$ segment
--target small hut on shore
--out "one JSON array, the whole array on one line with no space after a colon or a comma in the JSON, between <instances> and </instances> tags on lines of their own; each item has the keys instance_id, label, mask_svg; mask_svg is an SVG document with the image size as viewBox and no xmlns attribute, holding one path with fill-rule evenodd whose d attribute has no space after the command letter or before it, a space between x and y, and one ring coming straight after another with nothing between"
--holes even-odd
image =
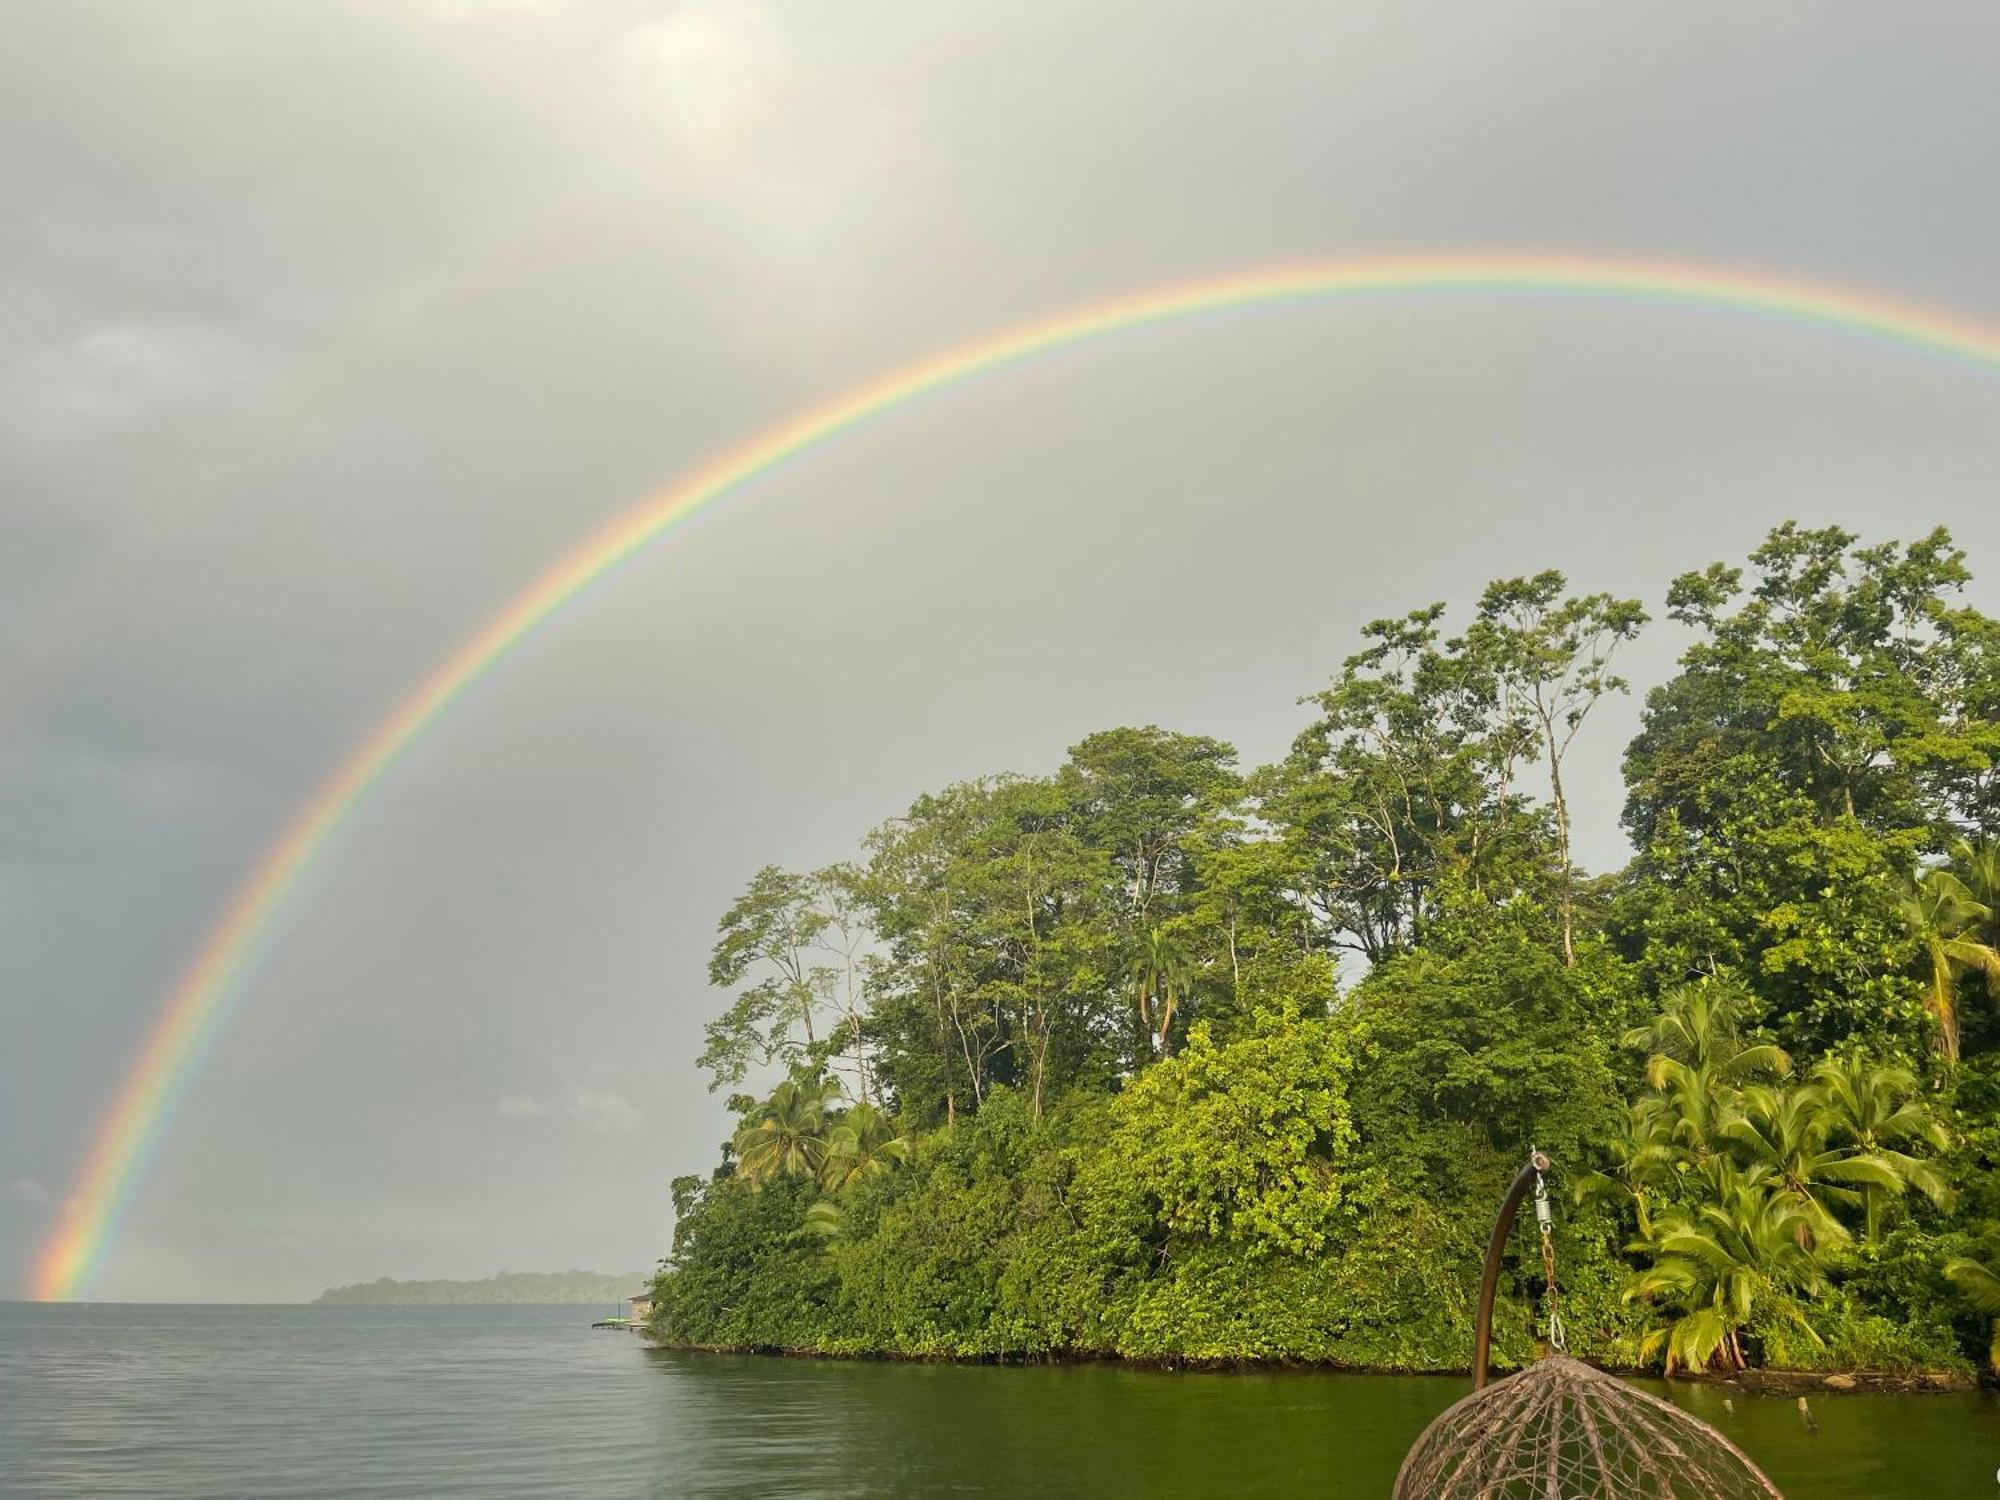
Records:
<instances>
[{"instance_id":1,"label":"small hut on shore","mask_svg":"<svg viewBox=\"0 0 2000 1500\"><path fill-rule=\"evenodd\" d=\"M646 1289L626 1299L630 1319L636 1323L643 1323L648 1318L653 1298L651 1290Z\"/></svg>"}]
</instances>

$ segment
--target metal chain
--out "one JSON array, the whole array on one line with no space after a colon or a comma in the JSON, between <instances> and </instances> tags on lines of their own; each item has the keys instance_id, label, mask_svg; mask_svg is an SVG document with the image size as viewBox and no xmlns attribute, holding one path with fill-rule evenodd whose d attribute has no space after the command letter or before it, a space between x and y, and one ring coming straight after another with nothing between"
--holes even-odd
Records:
<instances>
[{"instance_id":1,"label":"metal chain","mask_svg":"<svg viewBox=\"0 0 2000 1500\"><path fill-rule=\"evenodd\" d=\"M1537 1151L1530 1154L1535 1167L1534 1204L1539 1231L1546 1286L1545 1302L1548 1326L1547 1340L1551 1348L1560 1353L1566 1353L1566 1333L1561 1316L1560 1295L1556 1278L1552 1211L1542 1167L1546 1159Z\"/></svg>"}]
</instances>

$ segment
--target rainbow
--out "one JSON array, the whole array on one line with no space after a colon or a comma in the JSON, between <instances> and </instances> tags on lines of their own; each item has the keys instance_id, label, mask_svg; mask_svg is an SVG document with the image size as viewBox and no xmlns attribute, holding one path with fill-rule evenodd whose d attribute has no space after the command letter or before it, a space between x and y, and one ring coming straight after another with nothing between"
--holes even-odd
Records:
<instances>
[{"instance_id":1,"label":"rainbow","mask_svg":"<svg viewBox=\"0 0 2000 1500\"><path fill-rule=\"evenodd\" d=\"M541 575L411 688L295 813L241 884L166 998L129 1074L98 1128L73 1190L32 1268L31 1293L44 1301L72 1298L90 1284L114 1242L178 1105L241 998L241 978L258 941L298 880L353 808L430 724L523 639L578 593L685 520L788 461L919 397L1067 346L1133 329L1242 308L1360 295L1458 290L1547 292L1739 310L1874 336L1985 366L2000 366L2000 330L1912 304L1811 282L1696 266L1573 256L1465 254L1335 260L1230 273L1092 304L971 342L901 368L753 437L617 516Z\"/></svg>"}]
</instances>

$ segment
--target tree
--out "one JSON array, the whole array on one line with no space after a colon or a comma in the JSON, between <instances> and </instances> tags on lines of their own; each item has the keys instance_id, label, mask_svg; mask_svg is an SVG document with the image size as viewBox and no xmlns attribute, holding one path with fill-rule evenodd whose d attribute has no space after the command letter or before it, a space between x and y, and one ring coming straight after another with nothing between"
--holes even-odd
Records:
<instances>
[{"instance_id":1,"label":"tree","mask_svg":"<svg viewBox=\"0 0 2000 1500\"><path fill-rule=\"evenodd\" d=\"M1548 911L1525 902L1497 908L1469 894L1446 899L1431 945L1380 965L1349 992L1336 1012L1358 1065L1350 1088L1357 1131L1382 1169L1445 1200L1474 1201L1504 1185L1504 1177L1533 1144L1576 1163L1614 1129L1621 1110L1611 1053L1633 1002L1626 969L1602 950L1586 949L1575 968L1562 965Z\"/></svg>"},{"instance_id":2,"label":"tree","mask_svg":"<svg viewBox=\"0 0 2000 1500\"><path fill-rule=\"evenodd\" d=\"M825 1154L817 1173L824 1193L804 1213L803 1228L830 1244L844 1237L847 1225L846 1198L855 1185L881 1178L911 1160L912 1141L897 1134L892 1122L872 1105L862 1101L842 1113L827 1132Z\"/></svg>"},{"instance_id":3,"label":"tree","mask_svg":"<svg viewBox=\"0 0 2000 1500\"><path fill-rule=\"evenodd\" d=\"M840 1085L831 1081L803 1081L795 1079L784 1081L735 1133L732 1144L740 1175L755 1189L776 1176L817 1177L829 1155L825 1132L827 1107L841 1099Z\"/></svg>"},{"instance_id":4,"label":"tree","mask_svg":"<svg viewBox=\"0 0 2000 1500\"><path fill-rule=\"evenodd\" d=\"M824 979L814 968L814 949L829 920L817 905L814 879L767 866L758 871L745 891L722 917L709 966L710 983L721 989L735 986L754 973L759 976L706 1030L707 1047L697 1063L711 1074L710 1089L741 1082L751 1068L779 1061L800 1061L817 1042L813 1019L823 1000Z\"/></svg>"},{"instance_id":5,"label":"tree","mask_svg":"<svg viewBox=\"0 0 2000 1500\"><path fill-rule=\"evenodd\" d=\"M1047 1095L1072 1083L1103 1052L1113 979L1111 969L1121 899L1119 871L1108 853L1085 840L1074 808L1058 778L1024 778L995 783L978 817L970 822L951 876L979 990L996 1007L994 1073L1026 1089L1033 1118L1041 1120Z\"/></svg>"},{"instance_id":6,"label":"tree","mask_svg":"<svg viewBox=\"0 0 2000 1500\"><path fill-rule=\"evenodd\" d=\"M1663 1309L1666 1322L1646 1335L1641 1350L1648 1354L1664 1348L1667 1375L1677 1368L1702 1369L1717 1361L1734 1370L1747 1365L1740 1330L1761 1315L1784 1319L1819 1342L1798 1301L1824 1286L1824 1274L1811 1248L1812 1214L1794 1196L1777 1190L1767 1167L1742 1168L1718 1155L1703 1170L1708 1193L1698 1206L1665 1208L1656 1220L1653 1233L1632 1246L1654 1257L1651 1266L1634 1276L1625 1294L1628 1301L1643 1301Z\"/></svg>"},{"instance_id":7,"label":"tree","mask_svg":"<svg viewBox=\"0 0 2000 1500\"><path fill-rule=\"evenodd\" d=\"M1137 1010L1141 1025L1158 1056L1166 1056L1170 1050L1170 1034L1179 995L1187 990L1192 972L1183 951L1170 933L1155 925L1140 935L1138 950L1128 967L1136 987Z\"/></svg>"},{"instance_id":8,"label":"tree","mask_svg":"<svg viewBox=\"0 0 2000 1500\"><path fill-rule=\"evenodd\" d=\"M1753 1083L1742 1090L1719 1133L1740 1163L1765 1169L1776 1188L1803 1212L1799 1228L1815 1245L1848 1238L1848 1230L1832 1210L1869 1204L1871 1221L1880 1193L1900 1191L1905 1181L1895 1168L1872 1153L1831 1143L1836 1120L1823 1090L1811 1085L1787 1089Z\"/></svg>"},{"instance_id":9,"label":"tree","mask_svg":"<svg viewBox=\"0 0 2000 1500\"><path fill-rule=\"evenodd\" d=\"M884 1038L883 1075L900 1108L927 1120L936 1109L949 1124L965 1099L976 1109L987 1091L990 1059L1003 1044L996 1007L982 1002L977 985L978 952L962 889L968 850L992 800L995 782L962 783L916 800L907 813L878 827L868 837L867 883L875 928L887 952L871 977L874 1024Z\"/></svg>"},{"instance_id":10,"label":"tree","mask_svg":"<svg viewBox=\"0 0 2000 1500\"><path fill-rule=\"evenodd\" d=\"M1769 760L1786 785L1807 795L1821 819L1849 818L1881 831L1948 822L1960 805L1962 771L1989 768L2000 745L2000 727L1966 701L1960 685L1985 674L1988 644L1945 601L1970 579L1962 555L1942 528L1913 544L1857 548L1855 535L1837 528L1808 529L1789 522L1773 530L1750 559L1757 578L1746 591L1741 570L1718 565L1677 578L1668 593L1669 615L1705 634L1683 657L1683 675L1649 696L1647 722L1627 761L1636 782L1627 814L1643 844L1664 811L1698 814L1674 776L1674 752L1708 739L1725 751L1748 749Z\"/></svg>"},{"instance_id":11,"label":"tree","mask_svg":"<svg viewBox=\"0 0 2000 1500\"><path fill-rule=\"evenodd\" d=\"M1446 887L1455 884L1502 899L1535 882L1533 818L1512 786L1514 768L1534 744L1527 725L1499 712L1500 694L1490 653L1469 653L1461 641L1445 641L1439 624L1446 606L1439 604L1365 626L1366 647L1347 659L1332 685L1311 699L1321 716L1297 737L1285 762L1255 778L1261 816L1280 832L1315 944L1357 953L1373 965L1420 944Z\"/></svg>"},{"instance_id":12,"label":"tree","mask_svg":"<svg viewBox=\"0 0 2000 1500\"><path fill-rule=\"evenodd\" d=\"M1626 680L1607 671L1617 647L1635 638L1648 619L1637 600L1619 600L1606 593L1564 598L1566 578L1552 569L1531 577L1496 581L1485 589L1466 646L1468 655L1484 662L1501 693L1498 720L1511 726L1525 715L1547 761L1557 849L1559 918L1564 962L1575 963L1574 873L1571 846L1571 815L1562 777L1563 762L1591 709L1608 693L1627 691Z\"/></svg>"},{"instance_id":13,"label":"tree","mask_svg":"<svg viewBox=\"0 0 2000 1500\"><path fill-rule=\"evenodd\" d=\"M1125 907L1130 922L1139 925L1168 914L1160 908L1187 890L1191 856L1190 840L1206 808L1236 796L1235 749L1218 739L1174 733L1150 725L1143 729L1117 729L1094 734L1073 746L1057 779L1077 818L1079 833L1090 846L1106 851L1121 873L1126 891Z\"/></svg>"},{"instance_id":14,"label":"tree","mask_svg":"<svg viewBox=\"0 0 2000 1500\"><path fill-rule=\"evenodd\" d=\"M1612 1164L1611 1173L1588 1168L1576 1176L1572 1191L1574 1201L1580 1204L1601 1199L1617 1200L1631 1207L1640 1239L1650 1241L1655 1232L1651 1209L1658 1196L1677 1191L1686 1155L1674 1137L1673 1125L1663 1099L1656 1094L1631 1105L1625 1127L1607 1142L1604 1149Z\"/></svg>"},{"instance_id":15,"label":"tree","mask_svg":"<svg viewBox=\"0 0 2000 1500\"><path fill-rule=\"evenodd\" d=\"M1981 974L1989 987L2000 991L2000 952L1979 935L1993 917L1989 907L1975 899L1969 887L1951 869L1934 868L1905 879L1898 893L1898 911L1919 948L1924 984L1923 1001L1937 1027L1937 1048L1948 1064L1959 1057L1959 1024L1957 993L1962 975Z\"/></svg>"},{"instance_id":16,"label":"tree","mask_svg":"<svg viewBox=\"0 0 2000 1500\"><path fill-rule=\"evenodd\" d=\"M818 1174L823 1188L838 1194L856 1182L885 1174L910 1159L911 1143L897 1134L891 1121L874 1106L860 1102L845 1111L827 1134L825 1155Z\"/></svg>"},{"instance_id":17,"label":"tree","mask_svg":"<svg viewBox=\"0 0 2000 1500\"><path fill-rule=\"evenodd\" d=\"M1960 839L1954 842L1950 852L1950 869L1964 886L1970 898L1985 909L1986 914L1978 935L1991 946L2000 946L2000 837L1980 840Z\"/></svg>"},{"instance_id":18,"label":"tree","mask_svg":"<svg viewBox=\"0 0 2000 1500\"><path fill-rule=\"evenodd\" d=\"M1968 579L1962 557L1942 530L1906 546L1857 547L1852 533L1784 524L1751 555L1751 573L1718 564L1675 580L1668 593L1668 614L1699 632L1674 679L1649 693L1642 729L1628 749L1626 827L1641 855L1620 910L1619 926L1662 982L1728 966L1750 983L1787 1043L1820 1050L1857 1038L1879 1051L1896 1047L1923 1024L1917 989L1908 976L1915 949L1897 909L1897 881L1925 849L1940 848L1947 830L1988 816L2000 728L1991 715L1999 642L1987 622L1949 601Z\"/></svg>"},{"instance_id":19,"label":"tree","mask_svg":"<svg viewBox=\"0 0 2000 1500\"><path fill-rule=\"evenodd\" d=\"M1648 1140L1661 1132L1696 1164L1705 1164L1720 1147L1724 1128L1736 1107L1737 1089L1752 1082L1789 1073L1792 1061L1783 1050L1770 1043L1747 1043L1740 1034L1740 1025L1752 1002L1746 991L1731 979L1714 978L1681 985L1663 998L1658 1012L1647 1025L1627 1030L1622 1039L1626 1046L1648 1049L1646 1078L1656 1097L1636 1105L1632 1136Z\"/></svg>"},{"instance_id":20,"label":"tree","mask_svg":"<svg viewBox=\"0 0 2000 1500\"><path fill-rule=\"evenodd\" d=\"M837 1030L825 1041L826 1061L831 1066L837 1056L854 1079L855 1096L862 1103L881 1102L868 1051L865 1018L865 977L870 968L869 948L874 937L868 921L864 872L855 864L841 862L818 872L812 877L813 891L823 923L815 935L815 945L828 962L815 967L812 978L817 994L828 1000L837 1014Z\"/></svg>"},{"instance_id":21,"label":"tree","mask_svg":"<svg viewBox=\"0 0 2000 1500\"><path fill-rule=\"evenodd\" d=\"M1741 984L1731 978L1717 976L1679 985L1662 998L1657 1012L1645 1025L1628 1029L1621 1039L1626 1046L1646 1048L1650 1058L1665 1058L1720 1083L1734 1083L1789 1071L1791 1059L1773 1043L1748 1043L1740 1032L1754 1001Z\"/></svg>"},{"instance_id":22,"label":"tree","mask_svg":"<svg viewBox=\"0 0 2000 1500\"><path fill-rule=\"evenodd\" d=\"M978 1109L995 1082L1019 1083L1029 1092L1037 1119L1049 1091L1099 1067L1122 1038L1113 1036L1118 974L1113 955L1124 926L1125 878L1109 854L1085 838L1070 790L1057 778L1008 777L950 787L872 833L868 886L874 925L886 948L872 979L871 1033L878 1039L885 1076L904 1113L925 1121L935 1109L949 1121L966 1105Z\"/></svg>"},{"instance_id":23,"label":"tree","mask_svg":"<svg viewBox=\"0 0 2000 1500\"><path fill-rule=\"evenodd\" d=\"M1949 1187L1935 1162L1903 1148L1914 1147L1941 1153L1950 1147L1950 1136L1921 1099L1919 1079L1908 1067L1851 1056L1821 1060L1813 1074L1831 1138L1846 1141L1863 1157L1885 1169L1895 1179L1888 1191L1916 1190L1939 1206L1950 1199ZM1863 1183L1866 1239L1878 1238L1880 1210L1886 1190L1878 1183Z\"/></svg>"},{"instance_id":24,"label":"tree","mask_svg":"<svg viewBox=\"0 0 2000 1500\"><path fill-rule=\"evenodd\" d=\"M1181 1053L1148 1069L1119 1098L1115 1125L1097 1169L1124 1180L1101 1191L1137 1190L1167 1233L1316 1253L1342 1225L1343 1169L1354 1139L1344 1086L1351 1062L1332 1024L1268 1015L1251 1035L1220 1047L1198 1023Z\"/></svg>"}]
</instances>

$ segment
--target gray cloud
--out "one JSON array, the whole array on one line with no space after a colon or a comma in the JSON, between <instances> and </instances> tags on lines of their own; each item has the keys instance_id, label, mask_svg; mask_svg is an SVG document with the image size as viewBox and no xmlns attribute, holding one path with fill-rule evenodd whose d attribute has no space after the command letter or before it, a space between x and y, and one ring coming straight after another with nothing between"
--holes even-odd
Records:
<instances>
[{"instance_id":1,"label":"gray cloud","mask_svg":"<svg viewBox=\"0 0 2000 1500\"><path fill-rule=\"evenodd\" d=\"M1995 16L1854 6L1400 6L597 4L83 0L11 14L0 74L0 840L0 1177L65 1188L163 993L285 815L428 666L572 542L668 475L894 363L1054 309L1231 267L1406 247L1548 247L1733 264L1876 287L1995 323ZM259 947L234 1020L174 1123L99 1290L108 1297L296 1296L374 1275L479 1275L504 1266L643 1265L668 1244L667 1179L711 1164L727 1117L696 1072L712 920L755 867L844 856L864 827L952 776L1043 765L1105 723L1162 721L1277 754L1362 621L1541 565L1655 601L1673 571L1741 553L1773 519L1795 513L1889 536L1948 521L1971 548L1989 607L2000 568L1994 377L1886 344L1751 317L1574 299L1447 296L1294 307L1139 332L938 394L771 475L604 581L459 702L359 807ZM1591 863L1619 860L1617 754L1635 709L1593 721L1577 793ZM18 1202L0 1224L0 1288L16 1285L56 1205ZM1677 646L1658 631L1627 669L1655 681Z\"/></svg>"},{"instance_id":2,"label":"gray cloud","mask_svg":"<svg viewBox=\"0 0 2000 1500\"><path fill-rule=\"evenodd\" d=\"M578 1088L571 1090L566 1102L553 1106L535 1095L523 1094L502 1095L495 1104L493 1113L506 1120L546 1120L561 1117L600 1135L621 1135L635 1130L644 1118L644 1112L615 1090Z\"/></svg>"},{"instance_id":3,"label":"gray cloud","mask_svg":"<svg viewBox=\"0 0 2000 1500\"><path fill-rule=\"evenodd\" d=\"M604 1135L626 1134L636 1129L644 1118L643 1113L619 1093L608 1090L578 1090L567 1107L568 1114L589 1130Z\"/></svg>"}]
</instances>

